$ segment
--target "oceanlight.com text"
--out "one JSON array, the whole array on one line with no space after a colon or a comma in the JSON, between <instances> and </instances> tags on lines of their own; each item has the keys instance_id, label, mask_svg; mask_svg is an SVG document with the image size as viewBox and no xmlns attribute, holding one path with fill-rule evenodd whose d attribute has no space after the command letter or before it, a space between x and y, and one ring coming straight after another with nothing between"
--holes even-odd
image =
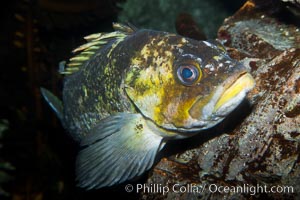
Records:
<instances>
[{"instance_id":1,"label":"oceanlight.com text","mask_svg":"<svg viewBox=\"0 0 300 200\"><path fill-rule=\"evenodd\" d=\"M125 187L126 192L147 193L159 193L164 195L168 193L168 192L181 193L218 193L222 194L231 193L235 193L255 195L261 193L286 193L288 194L295 193L293 186L274 185L269 187L265 185L259 185L261 184L253 185L245 184L241 185L231 186L226 186L214 184L184 184L186 185L178 184L171 185L153 184L139 184L133 185L128 183Z\"/></svg>"}]
</instances>

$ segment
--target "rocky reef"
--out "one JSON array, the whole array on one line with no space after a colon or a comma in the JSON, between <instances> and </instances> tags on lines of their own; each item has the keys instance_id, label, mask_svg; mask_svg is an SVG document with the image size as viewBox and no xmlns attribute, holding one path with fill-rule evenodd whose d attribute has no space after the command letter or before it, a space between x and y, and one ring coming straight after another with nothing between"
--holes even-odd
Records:
<instances>
[{"instance_id":1,"label":"rocky reef","mask_svg":"<svg viewBox=\"0 0 300 200\"><path fill-rule=\"evenodd\" d=\"M249 104L242 105L236 112L243 115L234 114L218 127L202 134L192 141L199 139L196 145L162 158L150 174L146 184L153 185L167 186L171 189L166 193L159 192L153 193L145 191L141 194L140 199L179 199L183 200L200 199L256 199L260 198L281 199L300 199L300 31L299 25L293 23L293 19L300 19L297 15L297 1L292 1L295 5L292 10L287 8L283 3L264 5L257 1L248 1L232 16L226 19L218 32L218 39L224 43L231 56L239 60L251 68L251 72L256 81L256 87L248 96ZM227 125L231 128L223 130ZM182 144L188 147L187 142ZM173 189L175 184L177 189Z\"/></svg>"}]
</instances>

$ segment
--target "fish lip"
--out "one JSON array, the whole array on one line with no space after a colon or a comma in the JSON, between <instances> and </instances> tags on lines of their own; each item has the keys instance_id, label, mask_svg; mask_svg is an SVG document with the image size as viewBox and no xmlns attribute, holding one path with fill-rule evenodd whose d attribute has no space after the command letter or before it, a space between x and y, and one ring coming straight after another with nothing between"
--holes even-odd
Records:
<instances>
[{"instance_id":1,"label":"fish lip","mask_svg":"<svg viewBox=\"0 0 300 200\"><path fill-rule=\"evenodd\" d=\"M245 69L238 72L233 75L225 81L220 86L215 89L214 93L207 104L200 108L199 107L199 111L196 110L196 114L192 114L190 109L190 116L195 120L210 123L208 122L217 123L226 117L245 97L247 92L251 90L255 86L255 82L249 71ZM234 89L235 87L239 89L235 93L235 95L227 97L224 102L224 95L229 91L230 93L230 88ZM236 87L240 80L243 84L240 88ZM196 100L194 104L202 100L200 99ZM243 83L245 80L247 83L247 79L249 83L247 84ZM198 109L193 107L192 107L193 109Z\"/></svg>"},{"instance_id":2,"label":"fish lip","mask_svg":"<svg viewBox=\"0 0 300 200\"><path fill-rule=\"evenodd\" d=\"M241 98L240 96L240 100L241 100L245 97L246 93L250 91L255 85L255 81L251 75L248 71L242 71L244 72L238 74L231 79L227 82L225 82L223 88L224 88L214 105L213 113L217 113L224 106L229 102L239 97L239 95L243 94ZM239 105L240 102L235 103Z\"/></svg>"}]
</instances>

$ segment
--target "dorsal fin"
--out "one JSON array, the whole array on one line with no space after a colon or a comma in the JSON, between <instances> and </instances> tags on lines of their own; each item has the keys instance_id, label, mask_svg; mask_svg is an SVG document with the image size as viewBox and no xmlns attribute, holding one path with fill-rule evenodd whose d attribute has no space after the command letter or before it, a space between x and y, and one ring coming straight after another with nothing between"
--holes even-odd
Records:
<instances>
[{"instance_id":1,"label":"dorsal fin","mask_svg":"<svg viewBox=\"0 0 300 200\"><path fill-rule=\"evenodd\" d=\"M73 74L73 73L78 71L85 61L89 60L95 53L95 52L108 43L113 40L117 42L118 42L122 41L125 37L133 33L137 30L135 27L130 24L126 25L118 23L113 23L114 32L106 33L97 33L86 36L83 38L88 42L78 47L72 51L75 55L74 57L70 58L68 63L67 64L63 63L60 64L65 66L64 67L60 66L60 68L59 72L62 74L68 75Z\"/></svg>"},{"instance_id":2,"label":"dorsal fin","mask_svg":"<svg viewBox=\"0 0 300 200\"><path fill-rule=\"evenodd\" d=\"M119 31L124 33L131 34L137 31L138 29L133 25L129 23L126 24L126 25L119 23L113 23L113 27L115 31Z\"/></svg>"}]
</instances>

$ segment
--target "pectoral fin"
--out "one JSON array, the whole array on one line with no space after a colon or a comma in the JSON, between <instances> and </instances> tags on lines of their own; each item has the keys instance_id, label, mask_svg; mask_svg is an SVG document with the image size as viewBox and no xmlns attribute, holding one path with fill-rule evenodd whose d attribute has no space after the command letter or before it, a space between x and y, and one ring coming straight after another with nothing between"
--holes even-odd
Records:
<instances>
[{"instance_id":1,"label":"pectoral fin","mask_svg":"<svg viewBox=\"0 0 300 200\"><path fill-rule=\"evenodd\" d=\"M153 133L153 131L147 124L146 120L139 114L129 114L121 113L107 118L103 120L95 127L91 131L81 142L81 149L77 157L76 170L77 179L79 186L88 189L95 189L120 183L140 175L152 166L157 152L161 149L162 143L162 137Z\"/></svg>"}]
</instances>

